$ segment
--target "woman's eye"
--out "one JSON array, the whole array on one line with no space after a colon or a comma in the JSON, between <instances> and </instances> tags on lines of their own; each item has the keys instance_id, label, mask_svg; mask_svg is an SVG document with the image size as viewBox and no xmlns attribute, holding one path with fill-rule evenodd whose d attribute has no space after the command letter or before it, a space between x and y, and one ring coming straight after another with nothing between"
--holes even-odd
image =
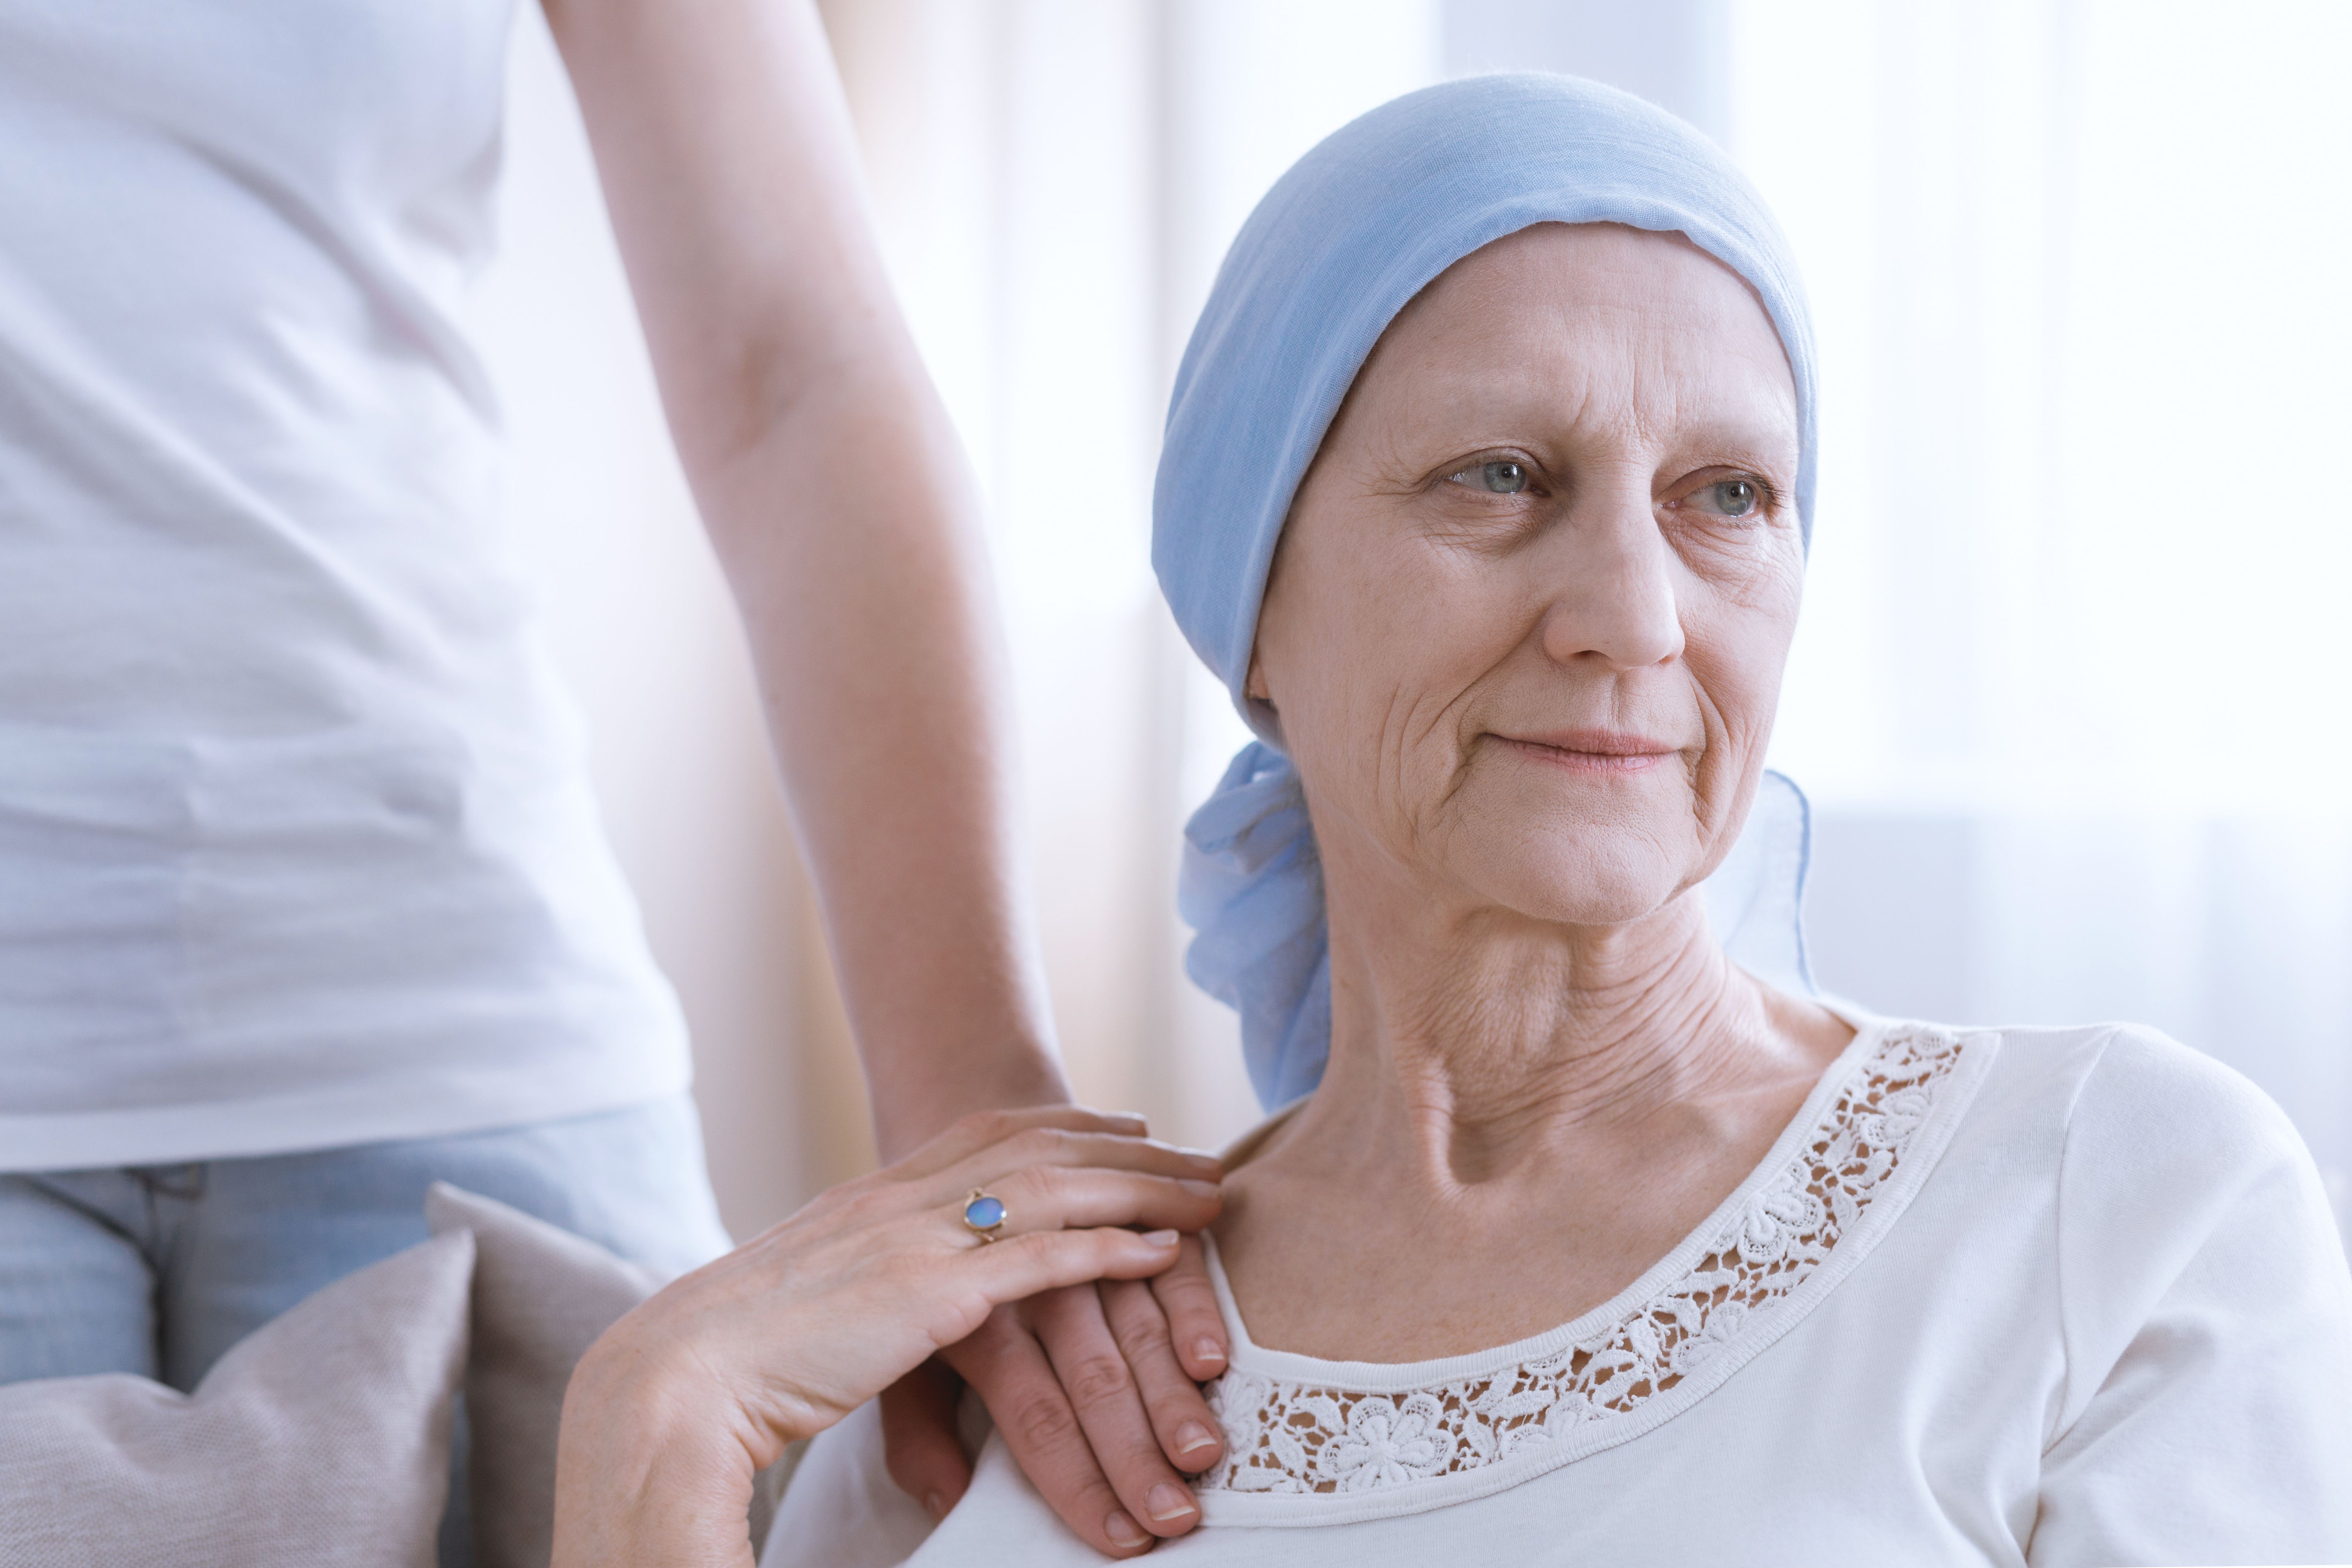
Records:
<instances>
[{"instance_id":1,"label":"woman's eye","mask_svg":"<svg viewBox=\"0 0 2352 1568\"><path fill-rule=\"evenodd\" d=\"M1515 494L1523 492L1528 485L1529 476L1524 465L1513 460L1500 459L1472 466L1449 476L1449 481L1496 494Z\"/></svg>"},{"instance_id":2,"label":"woman's eye","mask_svg":"<svg viewBox=\"0 0 2352 1568\"><path fill-rule=\"evenodd\" d=\"M1701 489L1690 498L1706 509L1724 517L1741 518L1754 516L1762 505L1763 496L1760 485L1752 479L1736 479L1717 482Z\"/></svg>"}]
</instances>

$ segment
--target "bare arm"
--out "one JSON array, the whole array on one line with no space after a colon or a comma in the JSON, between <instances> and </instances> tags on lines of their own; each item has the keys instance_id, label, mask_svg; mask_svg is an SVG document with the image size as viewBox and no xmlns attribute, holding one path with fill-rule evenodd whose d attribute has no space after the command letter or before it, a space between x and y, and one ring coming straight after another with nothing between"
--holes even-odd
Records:
<instances>
[{"instance_id":1,"label":"bare arm","mask_svg":"<svg viewBox=\"0 0 2352 1568\"><path fill-rule=\"evenodd\" d=\"M904 1152L968 1110L1066 1100L1013 863L998 700L1000 659L971 485L954 437L893 301L870 232L841 89L811 0L545 0L576 88L677 447L741 611L870 1085L884 1158ZM1198 1520L1183 1479L1218 1458L1213 1421L1192 1380L1223 1371L1223 1331L1196 1249L1186 1249L1171 1281L1099 1295L1091 1285L992 1319L955 1362L1004 1421L1016 1458L1074 1530L1104 1550L1129 1555ZM905 1384L886 1401L894 1472L915 1496L951 1505L971 1476L942 1403Z\"/></svg>"},{"instance_id":2,"label":"bare arm","mask_svg":"<svg viewBox=\"0 0 2352 1568\"><path fill-rule=\"evenodd\" d=\"M1011 845L997 638L971 483L952 430L894 303L865 211L847 115L819 23L807 0L546 0L551 24L576 87L678 452L742 615L774 739L866 1068L884 1158L904 1152L972 1108L1066 1100Z\"/></svg>"}]
</instances>

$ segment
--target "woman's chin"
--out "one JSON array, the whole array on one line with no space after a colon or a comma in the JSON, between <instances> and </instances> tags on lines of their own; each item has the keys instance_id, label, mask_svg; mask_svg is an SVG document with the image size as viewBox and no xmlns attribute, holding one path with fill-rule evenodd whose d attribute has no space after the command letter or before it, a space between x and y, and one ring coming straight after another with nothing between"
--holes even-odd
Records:
<instances>
[{"instance_id":1,"label":"woman's chin","mask_svg":"<svg viewBox=\"0 0 2352 1568\"><path fill-rule=\"evenodd\" d=\"M1521 790L1463 792L1461 827L1444 846L1460 879L1496 904L1545 922L1585 926L1620 925L1643 919L1664 906L1687 886L1706 847L1695 840L1689 792L1677 777L1671 789L1620 793L1602 804L1561 796L1557 788L1540 791L1541 799L1496 798L1521 795Z\"/></svg>"},{"instance_id":2,"label":"woman's chin","mask_svg":"<svg viewBox=\"0 0 2352 1568\"><path fill-rule=\"evenodd\" d=\"M1494 905L1546 924L1579 927L1621 927L1652 916L1676 897L1685 884L1681 868L1653 853L1627 853L1621 846L1613 852L1596 855L1577 845L1531 846L1504 846L1462 868L1462 879Z\"/></svg>"}]
</instances>

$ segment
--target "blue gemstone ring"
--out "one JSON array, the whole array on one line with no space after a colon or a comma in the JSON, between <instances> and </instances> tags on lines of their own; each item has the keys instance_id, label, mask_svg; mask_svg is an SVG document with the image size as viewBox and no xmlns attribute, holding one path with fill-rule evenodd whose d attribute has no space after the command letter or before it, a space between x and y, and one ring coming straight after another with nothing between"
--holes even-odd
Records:
<instances>
[{"instance_id":1,"label":"blue gemstone ring","mask_svg":"<svg viewBox=\"0 0 2352 1568\"><path fill-rule=\"evenodd\" d=\"M999 1198L976 1188L971 1190L961 1213L962 1223L984 1244L995 1242L1008 1217L1005 1206Z\"/></svg>"}]
</instances>

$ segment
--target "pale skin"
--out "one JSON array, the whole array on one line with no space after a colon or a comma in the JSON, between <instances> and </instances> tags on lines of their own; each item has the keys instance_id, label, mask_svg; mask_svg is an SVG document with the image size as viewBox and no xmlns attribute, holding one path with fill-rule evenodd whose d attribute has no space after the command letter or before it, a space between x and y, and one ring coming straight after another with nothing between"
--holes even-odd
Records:
<instances>
[{"instance_id":1,"label":"pale skin","mask_svg":"<svg viewBox=\"0 0 2352 1568\"><path fill-rule=\"evenodd\" d=\"M884 1158L906 1154L969 1110L1066 1101L1011 835L999 648L970 479L955 437L894 303L869 227L849 123L821 26L809 0L546 0L546 10L580 101L677 449L739 607L867 1077ZM1003 1310L957 1341L950 1361L985 1397L1022 1466L1073 1529L1108 1552L1129 1555L1198 1519L1184 1477L1217 1458L1215 1429L1193 1380L1223 1371L1225 1338L1194 1248L1178 1252L1170 1288L1086 1285ZM885 1400L894 1476L939 1511L960 1497L971 1476L934 1378Z\"/></svg>"},{"instance_id":2,"label":"pale skin","mask_svg":"<svg viewBox=\"0 0 2352 1568\"><path fill-rule=\"evenodd\" d=\"M1334 1020L1328 1077L1229 1179L1218 1244L1252 1337L1271 1347L1330 1358L1402 1362L1461 1353L1540 1333L1610 1299L1668 1251L1748 1175L1853 1034L1833 1014L1770 990L1726 960L1693 890L1731 847L1756 787L1801 596L1795 389L1770 321L1739 279L1679 238L1608 226L1540 226L1492 245L1451 268L1393 322L1359 377L1296 500L1270 582L1246 689L1275 714L1301 776L1322 857L1330 925Z\"/></svg>"},{"instance_id":3,"label":"pale skin","mask_svg":"<svg viewBox=\"0 0 2352 1568\"><path fill-rule=\"evenodd\" d=\"M751 1568L754 1557L745 1521L756 1471L776 1461L789 1444L825 1429L940 1351L971 1337L1002 1304L1105 1279L1133 1282L1167 1273L1181 1246L1179 1230L1198 1230L1218 1213L1215 1161L1147 1141L1132 1120L1054 1108L974 1114L893 1167L837 1187L749 1244L667 1288L618 1321L580 1362L567 1392L558 1453L553 1568ZM961 1218L971 1190L986 1189L1004 1204L1002 1230L985 1240Z\"/></svg>"},{"instance_id":4,"label":"pale skin","mask_svg":"<svg viewBox=\"0 0 2352 1568\"><path fill-rule=\"evenodd\" d=\"M1745 284L1679 239L1610 226L1538 226L1454 265L1394 321L1360 374L1296 500L1267 592L1248 688L1297 762L1324 861L1335 1016L1328 1074L1303 1108L1272 1124L1224 1181L1215 1232L1252 1335L1268 1346L1333 1359L1408 1362L1483 1350L1553 1328L1613 1296L1669 1251L1750 1173L1853 1033L1831 1012L1769 989L1731 964L1708 931L1696 888L1734 843L1755 790L1801 595L1795 395L1776 335ZM960 1279L932 1204L956 1182L877 1215L876 1249L902 1245L932 1267L886 1270L893 1289L874 1293L861 1248L830 1244L823 1223L763 1237L742 1288L709 1269L674 1287L590 1352L566 1404L555 1566L740 1563L751 1468L782 1434L830 1420L981 1311Z\"/></svg>"}]
</instances>

